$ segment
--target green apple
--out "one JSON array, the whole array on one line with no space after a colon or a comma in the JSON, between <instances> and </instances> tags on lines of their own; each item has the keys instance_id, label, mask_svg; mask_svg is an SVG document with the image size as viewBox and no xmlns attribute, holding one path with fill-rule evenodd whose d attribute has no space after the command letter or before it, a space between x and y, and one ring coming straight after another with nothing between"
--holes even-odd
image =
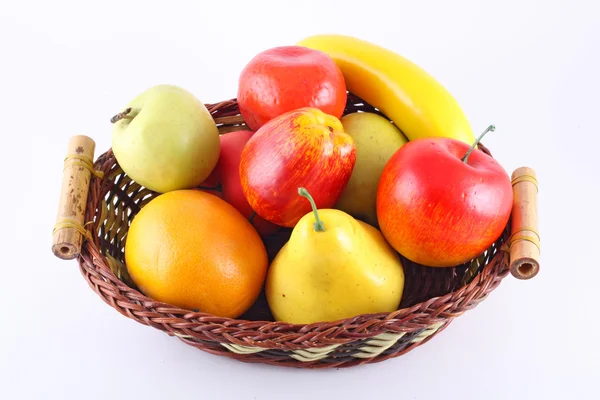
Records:
<instances>
[{"instance_id":1,"label":"green apple","mask_svg":"<svg viewBox=\"0 0 600 400\"><path fill-rule=\"evenodd\" d=\"M214 121L204 104L186 90L172 85L157 85L141 93L130 102L123 111L113 117L112 148L115 156L122 169L135 181L149 189L161 193L181 189L188 189L200 185L209 175L215 167L219 157L220 147L219 133Z\"/></svg>"},{"instance_id":2,"label":"green apple","mask_svg":"<svg viewBox=\"0 0 600 400\"><path fill-rule=\"evenodd\" d=\"M341 118L344 131L354 139L356 147L356 163L348 183L342 195L334 207L343 211L373 226L378 227L376 209L376 199L378 184L383 170L387 162L396 151L409 140L404 135L393 123L377 114L361 112L349 114Z\"/></svg>"}]
</instances>

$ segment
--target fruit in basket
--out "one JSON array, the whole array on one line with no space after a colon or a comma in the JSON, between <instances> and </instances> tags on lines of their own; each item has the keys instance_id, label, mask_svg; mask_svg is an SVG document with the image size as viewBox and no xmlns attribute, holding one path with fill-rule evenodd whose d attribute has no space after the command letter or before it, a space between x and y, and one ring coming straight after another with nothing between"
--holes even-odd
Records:
<instances>
[{"instance_id":1,"label":"fruit in basket","mask_svg":"<svg viewBox=\"0 0 600 400\"><path fill-rule=\"evenodd\" d=\"M239 171L244 195L252 208L263 218L277 225L288 227L293 227L301 217L310 211L310 204L297 195L297 187L304 186L312 193L318 208L330 208L337 202L349 179L356 160L356 149L352 137L344 133L342 124L336 117L326 114L317 108L302 108L281 115L271 120L257 131L247 143L242 152Z\"/></svg>"},{"instance_id":2,"label":"fruit in basket","mask_svg":"<svg viewBox=\"0 0 600 400\"><path fill-rule=\"evenodd\" d=\"M469 122L457 101L446 88L422 68L398 54L390 50L357 38L341 35L325 34L308 37L300 41L298 45L322 51L329 55L339 66L342 71L348 90L379 109L389 118L396 123L409 140L427 137L448 137L463 141L469 145L476 141Z\"/></svg>"},{"instance_id":3,"label":"fruit in basket","mask_svg":"<svg viewBox=\"0 0 600 400\"><path fill-rule=\"evenodd\" d=\"M254 132L250 131L236 131L221 135L220 138L221 143L219 160L215 169L218 173L222 189L222 195L223 199L232 205L247 218L251 218L251 223L261 235L266 235L276 231L278 227L257 215L252 215L255 213L244 196L240 179L239 168L242 151L248 140L253 136Z\"/></svg>"},{"instance_id":4,"label":"fruit in basket","mask_svg":"<svg viewBox=\"0 0 600 400\"><path fill-rule=\"evenodd\" d=\"M215 167L207 179L203 182L202 182L200 186L196 187L196 189L212 194L220 198L223 198L223 194L221 188L220 177L218 173L217 167Z\"/></svg>"},{"instance_id":5,"label":"fruit in basket","mask_svg":"<svg viewBox=\"0 0 600 400\"><path fill-rule=\"evenodd\" d=\"M295 227L289 240L275 257L269 269L266 284L266 293L269 306L276 320L303 324L337 320L363 314L395 311L399 307L404 287L404 271L399 257L376 228L355 219L342 211L333 209L317 209L308 192L301 188L298 192L310 199L313 211L302 217Z\"/></svg>"},{"instance_id":6,"label":"fruit in basket","mask_svg":"<svg viewBox=\"0 0 600 400\"><path fill-rule=\"evenodd\" d=\"M223 317L238 317L250 308L257 298L264 283L268 262L266 250L257 232L250 224L234 207L216 196L197 190L179 190L160 195L149 202L134 218L128 233L125 246L125 256L128 272L139 289L150 298L186 309L204 312Z\"/></svg>"},{"instance_id":7,"label":"fruit in basket","mask_svg":"<svg viewBox=\"0 0 600 400\"><path fill-rule=\"evenodd\" d=\"M219 134L214 120L204 105L192 94L184 89L171 85L157 85L136 96L121 112L113 117L112 148L116 158L123 170L135 181L151 190L162 193L174 190L192 188L201 184L210 174L217 162L219 155Z\"/></svg>"},{"instance_id":8,"label":"fruit in basket","mask_svg":"<svg viewBox=\"0 0 600 400\"><path fill-rule=\"evenodd\" d=\"M513 204L513 192L509 176L497 161L480 150L474 149L469 155L469 146L455 139L443 138L431 138L411 141L397 151L388 162L382 174L377 195L377 214L381 230L388 242L400 253L410 260L427 266L438 267L456 266L469 261L482 253L498 239L507 225Z\"/></svg>"},{"instance_id":9,"label":"fruit in basket","mask_svg":"<svg viewBox=\"0 0 600 400\"><path fill-rule=\"evenodd\" d=\"M277 116L296 109L306 107L315 107L338 118L342 116L346 101L347 94L343 76L339 68L331 58L322 52L298 46L282 46L265 50L254 57L245 67L240 75L237 98L241 114L250 128L255 131L267 122Z\"/></svg>"},{"instance_id":10,"label":"fruit in basket","mask_svg":"<svg viewBox=\"0 0 600 400\"><path fill-rule=\"evenodd\" d=\"M374 226L378 226L376 211L376 197L379 180L384 167L391 156L403 145L409 141L388 119L374 113L364 112L347 114L341 120L345 132L354 138L356 149L356 163L348 183L341 197L334 207Z\"/></svg>"}]
</instances>

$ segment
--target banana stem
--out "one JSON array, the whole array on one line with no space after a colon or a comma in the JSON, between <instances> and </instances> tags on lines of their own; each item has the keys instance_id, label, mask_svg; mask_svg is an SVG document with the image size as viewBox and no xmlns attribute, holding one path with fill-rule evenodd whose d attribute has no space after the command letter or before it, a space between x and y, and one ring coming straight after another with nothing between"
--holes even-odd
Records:
<instances>
[{"instance_id":1,"label":"banana stem","mask_svg":"<svg viewBox=\"0 0 600 400\"><path fill-rule=\"evenodd\" d=\"M313 198L312 197L306 189L302 187L301 187L299 188L298 189L298 194L302 196L307 198L311 204L312 210L315 216L315 220L316 220L313 225L316 232L323 232L325 231L325 227L323 221L320 219L318 211L315 203Z\"/></svg>"},{"instance_id":2,"label":"banana stem","mask_svg":"<svg viewBox=\"0 0 600 400\"><path fill-rule=\"evenodd\" d=\"M480 142L485 135L490 131L494 131L495 130L495 126L494 125L490 125L476 140L473 144L469 149L462 159L463 162L467 163L468 158L474 149Z\"/></svg>"}]
</instances>

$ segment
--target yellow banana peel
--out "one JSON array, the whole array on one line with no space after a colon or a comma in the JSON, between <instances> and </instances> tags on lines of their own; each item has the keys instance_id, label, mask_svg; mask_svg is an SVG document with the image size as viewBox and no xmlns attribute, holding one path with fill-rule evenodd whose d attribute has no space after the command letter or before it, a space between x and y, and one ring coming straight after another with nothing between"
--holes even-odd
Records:
<instances>
[{"instance_id":1,"label":"yellow banana peel","mask_svg":"<svg viewBox=\"0 0 600 400\"><path fill-rule=\"evenodd\" d=\"M340 68L344 76L347 89L381 111L399 127L409 140L428 137L447 137L460 140L470 145L474 143L476 139L467 118L456 100L445 87L419 66L409 60L390 50L360 39L342 35L327 34L311 36L300 41L297 45L321 51L329 55Z\"/></svg>"}]
</instances>

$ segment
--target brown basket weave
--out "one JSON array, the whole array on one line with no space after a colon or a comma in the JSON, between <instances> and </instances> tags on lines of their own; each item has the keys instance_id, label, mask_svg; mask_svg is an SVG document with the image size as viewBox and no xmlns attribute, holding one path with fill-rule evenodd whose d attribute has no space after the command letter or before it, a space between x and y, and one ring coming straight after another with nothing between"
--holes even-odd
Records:
<instances>
[{"instance_id":1,"label":"brown basket weave","mask_svg":"<svg viewBox=\"0 0 600 400\"><path fill-rule=\"evenodd\" d=\"M495 289L509 272L508 253L500 248L508 238L510 231L509 225L500 239L478 258L467 264L453 268L432 268L416 265L402 257L406 275L405 292L399 310L392 313L361 315L335 322L295 325L273 321L263 292L253 307L239 319L222 318L200 312L194 312L152 300L137 290L128 277L124 261L125 238L132 219L141 208L157 195L131 180L120 168L111 150L98 157L94 167L104 173L104 177L91 179L85 218L93 240L85 240L78 260L81 272L91 287L105 302L125 316L177 337L186 343L204 351L245 361L306 368L347 367L384 360L401 355L428 341L445 328L456 317L473 308ZM222 133L246 128L235 99L207 106ZM290 229L282 229L265 239L270 259L274 256L289 237ZM345 113L360 111L379 112L355 96L349 95Z\"/></svg>"}]
</instances>

